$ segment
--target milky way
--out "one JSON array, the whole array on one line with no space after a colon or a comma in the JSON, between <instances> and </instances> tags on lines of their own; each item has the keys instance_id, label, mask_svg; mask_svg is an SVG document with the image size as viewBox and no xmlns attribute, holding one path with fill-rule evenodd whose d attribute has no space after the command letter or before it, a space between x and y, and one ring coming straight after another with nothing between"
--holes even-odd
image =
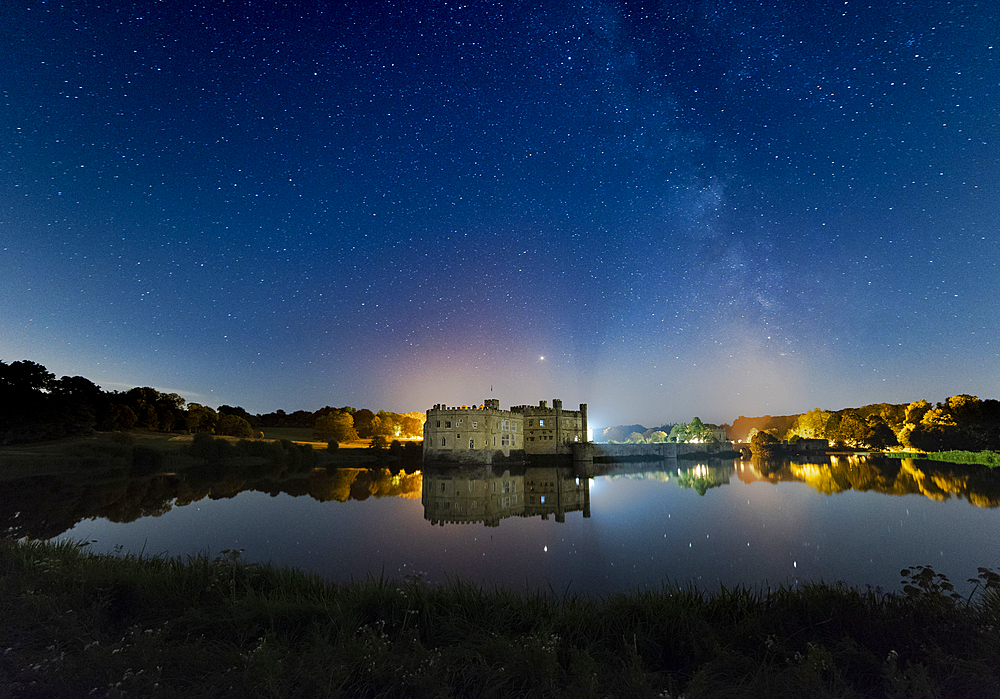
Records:
<instances>
[{"instance_id":1,"label":"milky way","mask_svg":"<svg viewBox=\"0 0 1000 699\"><path fill-rule=\"evenodd\" d=\"M499 398L504 406L555 398L588 403L594 424L730 421L739 414L779 414L972 393L986 398L1000 395L1000 166L996 16L991 2L836 2L793 3L345 3L24 3L4 8L0 25L3 155L0 165L0 360L37 360L58 375L83 375L111 390L147 384L210 405L241 405L252 412L346 405L401 411Z\"/></svg>"}]
</instances>

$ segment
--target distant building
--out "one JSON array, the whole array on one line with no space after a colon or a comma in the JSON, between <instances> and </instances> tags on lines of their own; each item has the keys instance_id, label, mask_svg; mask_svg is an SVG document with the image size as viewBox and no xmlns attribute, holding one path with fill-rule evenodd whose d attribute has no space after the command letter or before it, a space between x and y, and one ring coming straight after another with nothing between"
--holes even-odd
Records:
<instances>
[{"instance_id":1,"label":"distant building","mask_svg":"<svg viewBox=\"0 0 1000 699\"><path fill-rule=\"evenodd\" d=\"M824 439L802 438L791 444L792 448L799 452L825 451L830 447L828 440Z\"/></svg>"},{"instance_id":2,"label":"distant building","mask_svg":"<svg viewBox=\"0 0 1000 699\"><path fill-rule=\"evenodd\" d=\"M724 442L728 441L728 438L725 426L723 425L705 424L711 431L714 438L717 442Z\"/></svg>"},{"instance_id":3,"label":"distant building","mask_svg":"<svg viewBox=\"0 0 1000 699\"><path fill-rule=\"evenodd\" d=\"M582 403L578 411L563 410L561 400L555 398L550 409L545 401L540 401L538 406L518 406L501 411L498 400L491 399L478 406L449 407L439 403L427 411L424 426L423 457L425 462L450 462L462 464L487 464L524 461L527 455L571 455L574 443L587 442L587 405Z\"/></svg>"}]
</instances>

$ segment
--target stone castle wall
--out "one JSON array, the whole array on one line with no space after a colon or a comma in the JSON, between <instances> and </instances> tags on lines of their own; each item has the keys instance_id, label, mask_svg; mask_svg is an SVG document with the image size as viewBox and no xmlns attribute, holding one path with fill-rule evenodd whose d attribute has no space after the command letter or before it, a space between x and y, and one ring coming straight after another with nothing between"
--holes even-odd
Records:
<instances>
[{"instance_id":1,"label":"stone castle wall","mask_svg":"<svg viewBox=\"0 0 1000 699\"><path fill-rule=\"evenodd\" d=\"M681 443L666 442L649 444L624 444L594 443L580 444L573 447L574 460L584 462L596 459L634 458L647 456L653 459L669 459L688 454L704 453L713 454L732 450L733 446L730 442L712 443Z\"/></svg>"},{"instance_id":2,"label":"stone castle wall","mask_svg":"<svg viewBox=\"0 0 1000 699\"><path fill-rule=\"evenodd\" d=\"M551 409L545 401L540 401L538 406L517 406L501 411L498 400L490 399L477 406L450 407L440 403L428 410L424 430L424 460L428 462L449 462L473 465L522 460L528 455L573 455L573 445L587 442L587 405L582 403L579 410L563 410L561 399L553 399Z\"/></svg>"},{"instance_id":3,"label":"stone castle wall","mask_svg":"<svg viewBox=\"0 0 1000 699\"><path fill-rule=\"evenodd\" d=\"M558 454L567 455L573 454L573 444L588 442L587 405L582 403L579 410L563 410L561 399L554 399L550 409L545 401L540 401L538 406L514 406L511 410L520 413L524 420L524 443L525 453L529 455Z\"/></svg>"},{"instance_id":4,"label":"stone castle wall","mask_svg":"<svg viewBox=\"0 0 1000 699\"><path fill-rule=\"evenodd\" d=\"M449 407L439 403L426 412L427 418L424 425L423 457L425 461L470 464L489 464L507 461L524 461L524 445L523 416L513 411L500 409L498 400L487 400L480 406Z\"/></svg>"}]
</instances>

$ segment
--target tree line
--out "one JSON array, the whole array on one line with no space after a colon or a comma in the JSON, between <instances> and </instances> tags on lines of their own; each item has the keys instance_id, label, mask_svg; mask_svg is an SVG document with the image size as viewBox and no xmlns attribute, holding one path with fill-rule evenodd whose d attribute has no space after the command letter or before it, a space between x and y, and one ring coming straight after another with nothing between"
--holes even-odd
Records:
<instances>
[{"instance_id":1,"label":"tree line","mask_svg":"<svg viewBox=\"0 0 1000 699\"><path fill-rule=\"evenodd\" d=\"M701 443L714 443L719 441L719 435L724 433L724 429L711 423L703 423L700 418L696 416L688 423L664 424L659 427L646 429L641 425L625 426L605 429L603 435L604 440L610 443L631 443L635 444L673 442L692 442L696 440ZM629 431L627 437L621 437L625 431Z\"/></svg>"},{"instance_id":2,"label":"tree line","mask_svg":"<svg viewBox=\"0 0 1000 699\"><path fill-rule=\"evenodd\" d=\"M881 449L896 446L928 452L959 450L979 451L1000 449L1000 401L960 393L936 404L921 400L905 404L878 403L839 411L826 411L818 408L797 416L782 416L773 420L789 425L775 424L761 429L751 428L747 435L752 440L758 432L764 432L776 440L822 439L852 448Z\"/></svg>"},{"instance_id":3,"label":"tree line","mask_svg":"<svg viewBox=\"0 0 1000 699\"><path fill-rule=\"evenodd\" d=\"M321 441L348 441L379 436L392 439L422 436L423 413L394 413L349 407L335 408L328 406L314 412L299 410L290 413L280 410L265 414L252 414L240 406L221 405L216 409L194 402L188 403L177 393L164 393L150 387L137 387L122 392L105 390L82 376L65 376L58 378L44 366L28 359L9 363L0 360L0 444L26 443L102 431L128 431L135 430L182 431L248 438L259 436L265 428L296 427L313 429Z\"/></svg>"}]
</instances>

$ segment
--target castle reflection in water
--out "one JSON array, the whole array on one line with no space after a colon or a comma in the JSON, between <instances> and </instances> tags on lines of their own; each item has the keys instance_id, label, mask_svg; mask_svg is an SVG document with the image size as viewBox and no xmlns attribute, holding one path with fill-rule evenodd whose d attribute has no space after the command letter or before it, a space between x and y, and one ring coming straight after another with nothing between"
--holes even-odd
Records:
<instances>
[{"instance_id":1,"label":"castle reflection in water","mask_svg":"<svg viewBox=\"0 0 1000 699\"><path fill-rule=\"evenodd\" d=\"M536 466L526 465L503 467L436 468L428 463L424 468L421 497L425 519L434 524L481 524L492 527L499 526L501 520L510 517L554 517L557 522L564 522L567 513L581 511L584 517L590 518L590 480L570 466Z\"/></svg>"}]
</instances>

